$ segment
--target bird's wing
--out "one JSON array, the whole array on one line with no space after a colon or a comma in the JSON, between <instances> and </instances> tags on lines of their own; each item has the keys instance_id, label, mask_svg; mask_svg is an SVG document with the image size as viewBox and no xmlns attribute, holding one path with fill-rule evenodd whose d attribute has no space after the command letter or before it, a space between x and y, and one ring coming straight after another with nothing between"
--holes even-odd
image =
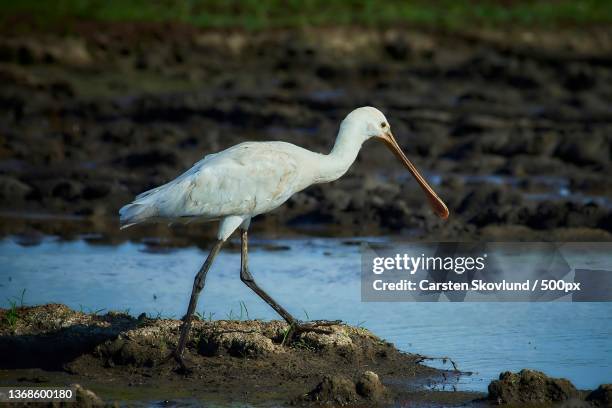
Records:
<instances>
[{"instance_id":1,"label":"bird's wing","mask_svg":"<svg viewBox=\"0 0 612 408\"><path fill-rule=\"evenodd\" d=\"M195 175L201 168L205 161L213 159L216 154L205 155L207 156L197 162L188 170L173 180L167 183L141 193L136 196L134 200L137 201L145 198L165 189L174 184L176 184L185 179Z\"/></svg>"},{"instance_id":2,"label":"bird's wing","mask_svg":"<svg viewBox=\"0 0 612 408\"><path fill-rule=\"evenodd\" d=\"M229 215L256 215L277 207L289 198L298 188L299 171L298 158L290 151L292 145L271 142L263 143L251 143L240 144L217 154L206 157L181 176L145 197L156 197L155 204L159 211L159 215L165 217L188 216L201 216L209 218L217 218Z\"/></svg>"}]
</instances>

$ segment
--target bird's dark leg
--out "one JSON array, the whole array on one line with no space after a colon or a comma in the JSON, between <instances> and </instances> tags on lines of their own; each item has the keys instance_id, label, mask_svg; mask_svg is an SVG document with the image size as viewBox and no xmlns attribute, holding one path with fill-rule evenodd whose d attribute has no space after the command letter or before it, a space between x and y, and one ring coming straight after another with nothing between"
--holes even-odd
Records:
<instances>
[{"instance_id":1,"label":"bird's dark leg","mask_svg":"<svg viewBox=\"0 0 612 408\"><path fill-rule=\"evenodd\" d=\"M174 354L177 361L181 364L182 368L185 368L183 357L184 350L186 345L194 313L197 303L199 295L204 286L207 273L209 270L224 241L218 240L211 250L206 260L198 272L195 277L191 296L187 312L182 325L178 344Z\"/></svg>"},{"instance_id":2,"label":"bird's dark leg","mask_svg":"<svg viewBox=\"0 0 612 408\"><path fill-rule=\"evenodd\" d=\"M257 284L248 269L248 243L247 230L241 229L241 270L240 277L242 281L269 305L290 325L297 323L297 320L262 289Z\"/></svg>"},{"instance_id":3,"label":"bird's dark leg","mask_svg":"<svg viewBox=\"0 0 612 408\"><path fill-rule=\"evenodd\" d=\"M317 321L306 323L301 322L295 318L280 305L270 296L264 290L258 286L248 269L248 237L247 230L241 228L241 272L240 276L242 281L279 314L289 325L289 330L284 338L291 340L292 336L298 333L306 331L310 331L322 333L329 333L329 331L316 327L318 326L329 326L341 323L341 321Z\"/></svg>"}]
</instances>

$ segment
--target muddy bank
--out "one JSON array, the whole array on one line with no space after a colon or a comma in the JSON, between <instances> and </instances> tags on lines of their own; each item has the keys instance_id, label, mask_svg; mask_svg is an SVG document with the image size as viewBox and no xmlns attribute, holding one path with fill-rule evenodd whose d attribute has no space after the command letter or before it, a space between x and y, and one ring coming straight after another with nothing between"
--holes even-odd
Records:
<instances>
[{"instance_id":1,"label":"muddy bank","mask_svg":"<svg viewBox=\"0 0 612 408\"><path fill-rule=\"evenodd\" d=\"M343 325L331 326L329 334L303 333L287 344L285 337L287 326L279 321L195 321L186 356L193 371L186 373L181 371L170 355L178 339L179 321L144 317L135 318L118 312L99 315L76 312L62 305L46 305L13 309L0 309L0 384L79 384L95 392L106 401L128 402L163 400L202 400L229 403L310 405L319 403L386 406L396 401L414 398L425 403L442 399L459 403L470 401L483 396L477 393L449 393L428 391L410 384L437 383L454 374L422 365L423 356L399 352L394 346L364 329Z\"/></svg>"},{"instance_id":2,"label":"muddy bank","mask_svg":"<svg viewBox=\"0 0 612 408\"><path fill-rule=\"evenodd\" d=\"M16 36L7 31L0 38L0 234L101 232L118 240L148 235L141 230L118 236L115 232L117 209L139 192L171 180L203 156L246 140L284 140L324 153L331 148L340 120L357 105L374 105L385 111L399 142L451 208L451 219L443 224L432 215L420 191L383 146L368 143L347 175L338 182L314 187L294 196L287 204L253 223L261 230L337 228L346 235L397 232L433 239L612 240L612 183L610 179L612 147L612 69L610 32L603 28L586 32L449 34L399 29L381 31L360 29L261 32L256 34L205 31L168 26L109 26L84 25L70 37L42 33ZM155 232L189 241L202 234L202 226L185 226L170 230L159 227ZM62 217L62 223L49 226L49 217Z\"/></svg>"},{"instance_id":3,"label":"muddy bank","mask_svg":"<svg viewBox=\"0 0 612 408\"><path fill-rule=\"evenodd\" d=\"M148 317L143 314L137 318L118 312L103 314L76 312L59 303L39 306L0 309L0 386L39 387L77 384L77 406L130 406L157 403L185 406L199 406L204 402L221 405L244 404L251 406L407 406L428 407L451 406L487 407L499 405L545 407L608 407L612 400L611 384L603 384L594 390L578 390L568 379L547 377L543 372L525 369L517 373L505 372L489 384L488 395L470 391L443 391L460 373L452 362L444 360L449 370L440 370L422 364L428 357L398 351L394 346L365 329L341 324L331 326L328 333L304 332L290 340L286 336L287 325L278 321L196 320L187 347L188 371L183 370L170 355L178 340L180 321Z\"/></svg>"}]
</instances>

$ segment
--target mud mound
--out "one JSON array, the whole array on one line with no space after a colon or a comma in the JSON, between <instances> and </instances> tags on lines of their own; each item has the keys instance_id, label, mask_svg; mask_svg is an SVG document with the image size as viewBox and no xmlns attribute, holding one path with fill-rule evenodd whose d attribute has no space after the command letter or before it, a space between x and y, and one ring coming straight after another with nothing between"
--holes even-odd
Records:
<instances>
[{"instance_id":1,"label":"mud mound","mask_svg":"<svg viewBox=\"0 0 612 408\"><path fill-rule=\"evenodd\" d=\"M64 305L56 304L51 304L37 307L6 309L0 309L0 352L3 356L0 367L5 368L22 368L39 367L47 369L56 369L79 356L93 351L98 344L119 335L123 331L136 324L135 320L130 316L119 313L109 313L103 316L73 311Z\"/></svg>"},{"instance_id":2,"label":"mud mound","mask_svg":"<svg viewBox=\"0 0 612 408\"><path fill-rule=\"evenodd\" d=\"M356 402L358 397L355 388L355 384L350 380L341 376L327 376L306 396L312 401L333 404L343 406Z\"/></svg>"},{"instance_id":3,"label":"mud mound","mask_svg":"<svg viewBox=\"0 0 612 408\"><path fill-rule=\"evenodd\" d=\"M266 322L260 321L230 321L223 320L214 322L198 321L194 322L188 346L192 352L200 356L215 357L266 358L290 353L306 351L320 355L331 355L340 357L348 361L354 361L375 358L389 358L395 349L391 345L370 334L367 330L355 328L345 325L330 326L327 334L311 332L301 333L292 339L289 348L286 344L287 325L283 322L277 321ZM181 322L175 320L155 319L145 319L138 320L136 326L120 333L116 338L107 341L97 347L94 354L107 364L139 366L153 366L166 361L170 352L177 345Z\"/></svg>"},{"instance_id":4,"label":"mud mound","mask_svg":"<svg viewBox=\"0 0 612 408\"><path fill-rule=\"evenodd\" d=\"M325 376L319 384L305 396L304 400L315 402L322 404L337 406L338 405L342 406L352 404L382 404L390 402L389 394L385 386L381 382L377 374L371 371L366 371L358 378L357 382L343 376Z\"/></svg>"},{"instance_id":5,"label":"mud mound","mask_svg":"<svg viewBox=\"0 0 612 408\"><path fill-rule=\"evenodd\" d=\"M384 386L381 382L377 374L371 371L365 371L360 377L356 385L356 389L358 394L363 397L370 400L379 401L383 400L385 396L386 390Z\"/></svg>"},{"instance_id":6,"label":"mud mound","mask_svg":"<svg viewBox=\"0 0 612 408\"><path fill-rule=\"evenodd\" d=\"M224 400L240 389L249 394L249 402L264 401L298 401L305 404L327 401L335 404L376 403L393 399L401 391L397 384L439 376L441 371L418 364L424 357L401 352L393 346L364 329L341 324L326 327L327 333L303 332L287 341L287 324L277 321L194 321L185 356L192 369L188 374L179 369L171 354L178 341L180 321L167 319L135 318L122 313L90 314L74 311L62 305L46 305L6 310L0 309L0 354L9 358L0 360L0 369L49 369L69 373L70 382L78 381L104 387L119 384L136 385L147 392L163 393L163 398L182 392L201 397L213 394ZM397 385L382 385L386 379Z\"/></svg>"},{"instance_id":7,"label":"mud mound","mask_svg":"<svg viewBox=\"0 0 612 408\"><path fill-rule=\"evenodd\" d=\"M500 375L499 380L492 381L489 385L488 389L489 393L489 399L498 403L513 404L521 404L546 403L564 401L580 397L579 393L571 382L565 379L551 378L538 371L524 369L517 373L505 372Z\"/></svg>"},{"instance_id":8,"label":"mud mound","mask_svg":"<svg viewBox=\"0 0 612 408\"><path fill-rule=\"evenodd\" d=\"M587 396L586 400L594 404L599 407L608 407L612 406L612 384L601 384L597 389L593 391Z\"/></svg>"}]
</instances>

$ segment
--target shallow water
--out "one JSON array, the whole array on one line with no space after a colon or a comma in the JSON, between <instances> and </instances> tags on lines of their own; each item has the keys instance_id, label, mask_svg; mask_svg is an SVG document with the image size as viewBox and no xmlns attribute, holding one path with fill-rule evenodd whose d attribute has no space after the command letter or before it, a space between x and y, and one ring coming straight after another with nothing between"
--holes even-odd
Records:
<instances>
[{"instance_id":1,"label":"shallow water","mask_svg":"<svg viewBox=\"0 0 612 408\"><path fill-rule=\"evenodd\" d=\"M461 370L473 372L472 376L462 376L448 386L463 390L485 391L488 382L503 371L530 368L541 370L549 375L569 378L579 388L587 389L612 380L612 303L361 303L360 298L360 246L338 239L300 239L253 240L249 261L256 280L297 317L303 319L341 319L349 324L364 326L406 351L431 356L448 356L456 362ZM196 247L155 252L144 244L128 243L117 246L88 244L85 240L68 242L47 238L35 246L19 244L15 239L0 240L0 306L6 307L10 300L20 299L23 291L25 304L59 302L87 312L125 309L135 316L143 312L153 316L180 317L185 312L194 274L207 254ZM277 318L273 311L239 280L239 252L223 251L210 272L198 309L205 318Z\"/></svg>"}]
</instances>

